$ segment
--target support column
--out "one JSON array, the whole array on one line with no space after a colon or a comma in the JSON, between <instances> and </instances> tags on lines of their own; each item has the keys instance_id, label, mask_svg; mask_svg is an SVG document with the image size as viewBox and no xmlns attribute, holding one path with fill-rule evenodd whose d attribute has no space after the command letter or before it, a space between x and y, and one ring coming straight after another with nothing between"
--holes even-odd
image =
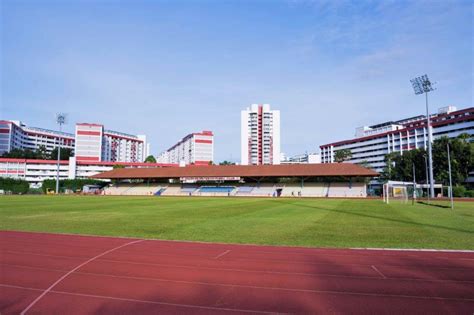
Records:
<instances>
[{"instance_id":1,"label":"support column","mask_svg":"<svg viewBox=\"0 0 474 315\"><path fill-rule=\"evenodd\" d=\"M410 137L409 130L407 130L407 150L410 150Z\"/></svg>"},{"instance_id":2,"label":"support column","mask_svg":"<svg viewBox=\"0 0 474 315\"><path fill-rule=\"evenodd\" d=\"M415 145L415 149L418 149L417 133L417 129L414 129L414 137Z\"/></svg>"},{"instance_id":3,"label":"support column","mask_svg":"<svg viewBox=\"0 0 474 315\"><path fill-rule=\"evenodd\" d=\"M403 147L402 138L402 134L403 133L399 132L399 140L400 150L400 154L403 155Z\"/></svg>"},{"instance_id":4,"label":"support column","mask_svg":"<svg viewBox=\"0 0 474 315\"><path fill-rule=\"evenodd\" d=\"M392 152L390 150L390 134L387 134L387 147L388 153Z\"/></svg>"},{"instance_id":5,"label":"support column","mask_svg":"<svg viewBox=\"0 0 474 315\"><path fill-rule=\"evenodd\" d=\"M424 145L424 149L427 150L427 138L426 127L423 127L423 137Z\"/></svg>"}]
</instances>

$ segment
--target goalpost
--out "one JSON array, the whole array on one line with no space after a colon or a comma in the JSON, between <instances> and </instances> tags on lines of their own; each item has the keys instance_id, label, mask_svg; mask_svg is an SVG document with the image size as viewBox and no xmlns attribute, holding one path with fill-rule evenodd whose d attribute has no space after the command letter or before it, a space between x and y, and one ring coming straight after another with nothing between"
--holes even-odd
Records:
<instances>
[{"instance_id":1,"label":"goalpost","mask_svg":"<svg viewBox=\"0 0 474 315\"><path fill-rule=\"evenodd\" d=\"M414 189L412 189L413 185L412 183L400 182L394 182L390 181L383 185L383 197L384 203L390 204L389 203L394 201L402 203L408 203L410 197L408 193Z\"/></svg>"}]
</instances>

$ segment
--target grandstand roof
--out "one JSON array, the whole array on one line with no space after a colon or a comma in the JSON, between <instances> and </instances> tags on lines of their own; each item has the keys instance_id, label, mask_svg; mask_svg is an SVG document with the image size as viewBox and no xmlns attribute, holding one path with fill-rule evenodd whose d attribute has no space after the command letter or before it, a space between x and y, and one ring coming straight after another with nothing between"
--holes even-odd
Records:
<instances>
[{"instance_id":1,"label":"grandstand roof","mask_svg":"<svg viewBox=\"0 0 474 315\"><path fill-rule=\"evenodd\" d=\"M301 164L279 165L261 165L257 166L253 165L199 166L156 168L129 168L117 169L92 176L93 178L106 179L131 179L164 178L197 177L332 177L341 176L354 177L358 176L363 177L372 177L380 175L374 171L355 164L347 163L334 163L332 164Z\"/></svg>"}]
</instances>

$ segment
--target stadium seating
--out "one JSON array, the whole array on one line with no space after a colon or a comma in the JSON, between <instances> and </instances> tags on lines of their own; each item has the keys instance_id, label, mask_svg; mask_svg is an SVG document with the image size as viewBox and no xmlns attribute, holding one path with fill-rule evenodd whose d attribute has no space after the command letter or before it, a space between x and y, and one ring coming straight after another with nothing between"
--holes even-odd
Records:
<instances>
[{"instance_id":1,"label":"stadium seating","mask_svg":"<svg viewBox=\"0 0 474 315\"><path fill-rule=\"evenodd\" d=\"M246 196L251 195L251 193L255 187L256 186L252 186L244 185L245 186L241 186L237 187L237 190L236 195L241 196Z\"/></svg>"},{"instance_id":2,"label":"stadium seating","mask_svg":"<svg viewBox=\"0 0 474 315\"><path fill-rule=\"evenodd\" d=\"M161 187L157 192L156 191L154 195L156 196L160 196L167 188L167 186L163 187Z\"/></svg>"},{"instance_id":3,"label":"stadium seating","mask_svg":"<svg viewBox=\"0 0 474 315\"><path fill-rule=\"evenodd\" d=\"M255 186L253 190L251 191L250 195L253 196L262 196L271 197L275 191L275 184L262 184Z\"/></svg>"},{"instance_id":4,"label":"stadium seating","mask_svg":"<svg viewBox=\"0 0 474 315\"><path fill-rule=\"evenodd\" d=\"M126 184L123 183L109 186L104 189L104 194L107 195L153 195L162 188L162 185L154 184L130 184L132 183Z\"/></svg>"},{"instance_id":5,"label":"stadium seating","mask_svg":"<svg viewBox=\"0 0 474 315\"><path fill-rule=\"evenodd\" d=\"M329 183L305 183L303 188L302 195L306 197L327 197L328 193L328 191Z\"/></svg>"},{"instance_id":6,"label":"stadium seating","mask_svg":"<svg viewBox=\"0 0 474 315\"><path fill-rule=\"evenodd\" d=\"M366 197L365 184L356 182L351 184L349 182L343 183L338 183L333 182L329 183L304 183L303 187L299 184L296 183L286 184L281 194L282 197L328 197Z\"/></svg>"},{"instance_id":7,"label":"stadium seating","mask_svg":"<svg viewBox=\"0 0 474 315\"><path fill-rule=\"evenodd\" d=\"M181 187L181 189L180 194L183 195L183 194L186 195L193 194L199 187L198 185L188 184L183 184Z\"/></svg>"},{"instance_id":8,"label":"stadium seating","mask_svg":"<svg viewBox=\"0 0 474 315\"><path fill-rule=\"evenodd\" d=\"M333 182L329 183L304 183L302 188L300 183L274 184L269 183L259 184L245 184L241 186L218 186L190 184L146 184L142 183L138 184L126 183L115 184L107 187L103 190L105 195L145 195L168 196L186 196L190 195L197 196L248 196L273 197L277 195L278 191L281 191L280 196L283 197L346 197L351 198L367 196L365 183L359 182Z\"/></svg>"},{"instance_id":9,"label":"stadium seating","mask_svg":"<svg viewBox=\"0 0 474 315\"><path fill-rule=\"evenodd\" d=\"M138 184L123 192L122 195L153 195L158 191L161 189L161 185L153 184Z\"/></svg>"},{"instance_id":10,"label":"stadium seating","mask_svg":"<svg viewBox=\"0 0 474 315\"><path fill-rule=\"evenodd\" d=\"M107 195L120 195L125 191L131 188L131 185L127 184L113 184L115 185L108 186L104 188L104 194Z\"/></svg>"},{"instance_id":11,"label":"stadium seating","mask_svg":"<svg viewBox=\"0 0 474 315\"><path fill-rule=\"evenodd\" d=\"M181 185L179 184L170 184L165 190L161 192L162 197L163 196L166 196L181 195Z\"/></svg>"},{"instance_id":12,"label":"stadium seating","mask_svg":"<svg viewBox=\"0 0 474 315\"><path fill-rule=\"evenodd\" d=\"M223 196L234 195L235 186L204 186L200 187L197 193L198 195L205 196Z\"/></svg>"},{"instance_id":13,"label":"stadium seating","mask_svg":"<svg viewBox=\"0 0 474 315\"><path fill-rule=\"evenodd\" d=\"M328 197L366 197L366 193L365 184L356 182L357 183L331 183L328 194Z\"/></svg>"}]
</instances>

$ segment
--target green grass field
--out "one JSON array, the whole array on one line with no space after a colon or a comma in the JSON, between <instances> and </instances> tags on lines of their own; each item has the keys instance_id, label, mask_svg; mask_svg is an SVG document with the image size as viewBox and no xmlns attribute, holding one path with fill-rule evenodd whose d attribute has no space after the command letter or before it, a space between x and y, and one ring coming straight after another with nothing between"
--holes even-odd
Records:
<instances>
[{"instance_id":1,"label":"green grass field","mask_svg":"<svg viewBox=\"0 0 474 315\"><path fill-rule=\"evenodd\" d=\"M316 247L362 247L474 249L474 202L457 202L455 210L420 204L415 205L395 203L386 206L379 200L286 199L254 198L127 197L98 196L1 196L0 201L0 230L36 231L148 238L175 240L305 246Z\"/></svg>"}]
</instances>

